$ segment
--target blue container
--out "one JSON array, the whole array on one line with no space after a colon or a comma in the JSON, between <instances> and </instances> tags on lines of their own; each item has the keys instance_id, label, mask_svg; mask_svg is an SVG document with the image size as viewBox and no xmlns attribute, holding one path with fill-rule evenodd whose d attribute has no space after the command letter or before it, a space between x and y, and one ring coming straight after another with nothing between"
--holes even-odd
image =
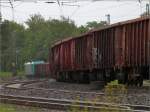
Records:
<instances>
[{"instance_id":1,"label":"blue container","mask_svg":"<svg viewBox=\"0 0 150 112\"><path fill-rule=\"evenodd\" d=\"M35 65L39 64L43 64L45 62L43 61L35 61L31 62L25 63L25 74L27 75L34 76L35 74Z\"/></svg>"}]
</instances>

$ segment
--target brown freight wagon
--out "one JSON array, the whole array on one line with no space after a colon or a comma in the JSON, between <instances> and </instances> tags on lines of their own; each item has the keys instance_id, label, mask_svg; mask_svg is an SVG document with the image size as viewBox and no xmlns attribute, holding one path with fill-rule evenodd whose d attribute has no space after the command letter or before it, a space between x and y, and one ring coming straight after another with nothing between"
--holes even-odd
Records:
<instances>
[{"instance_id":1,"label":"brown freight wagon","mask_svg":"<svg viewBox=\"0 0 150 112\"><path fill-rule=\"evenodd\" d=\"M140 18L119 23L108 26L104 28L92 31L77 37L69 38L61 41L55 44L51 49L53 68L55 72L54 73L57 79L61 81L80 82L101 81L105 81L105 82L117 79L122 83L132 84L136 84L142 85L143 79L144 78L148 79L149 74L150 54L150 44L149 46L150 38L150 17L143 17L145 18Z\"/></svg>"},{"instance_id":2,"label":"brown freight wagon","mask_svg":"<svg viewBox=\"0 0 150 112\"><path fill-rule=\"evenodd\" d=\"M48 63L44 63L40 64L35 64L35 76L38 77L50 77L51 71L51 65Z\"/></svg>"}]
</instances>

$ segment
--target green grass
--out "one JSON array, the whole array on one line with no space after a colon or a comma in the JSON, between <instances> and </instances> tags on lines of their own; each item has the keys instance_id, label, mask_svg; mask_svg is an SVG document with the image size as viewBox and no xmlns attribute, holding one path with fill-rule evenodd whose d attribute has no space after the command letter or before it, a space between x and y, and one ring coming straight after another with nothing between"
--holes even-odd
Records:
<instances>
[{"instance_id":1,"label":"green grass","mask_svg":"<svg viewBox=\"0 0 150 112\"><path fill-rule=\"evenodd\" d=\"M15 110L12 106L8 105L0 104L0 112L15 112Z\"/></svg>"},{"instance_id":2,"label":"green grass","mask_svg":"<svg viewBox=\"0 0 150 112\"><path fill-rule=\"evenodd\" d=\"M0 78L8 78L13 77L12 72L0 72ZM24 76L24 72L22 71L18 71L17 74L17 76L23 77Z\"/></svg>"},{"instance_id":3,"label":"green grass","mask_svg":"<svg viewBox=\"0 0 150 112\"><path fill-rule=\"evenodd\" d=\"M8 104L1 104L0 102L0 112L42 112L42 110L38 108L30 107L20 106Z\"/></svg>"},{"instance_id":4,"label":"green grass","mask_svg":"<svg viewBox=\"0 0 150 112\"><path fill-rule=\"evenodd\" d=\"M12 77L12 73L10 72L0 72L0 78L7 78Z\"/></svg>"}]
</instances>

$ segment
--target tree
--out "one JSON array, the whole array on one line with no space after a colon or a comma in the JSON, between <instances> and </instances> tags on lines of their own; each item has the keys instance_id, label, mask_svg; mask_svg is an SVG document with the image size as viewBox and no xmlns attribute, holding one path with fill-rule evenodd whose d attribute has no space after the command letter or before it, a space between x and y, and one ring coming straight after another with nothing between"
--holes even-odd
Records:
<instances>
[{"instance_id":1,"label":"tree","mask_svg":"<svg viewBox=\"0 0 150 112\"><path fill-rule=\"evenodd\" d=\"M72 37L79 35L88 31L94 28L99 28L103 27L107 25L107 22L103 21L99 22L93 21L94 22L89 22L84 26L77 27L73 21L67 18L63 17L62 16L60 20L55 19L51 19L45 20L41 15L37 14L36 15L32 15L26 22L27 28L26 28L22 25L15 22L10 21L6 20L2 22L1 28L2 42L2 69L5 71L10 71L11 69L11 65L12 63L16 63L16 61L19 63L17 67L19 69L23 69L24 63L27 62L35 60L48 60L48 58L49 48L57 41L61 40L65 38Z\"/></svg>"},{"instance_id":2,"label":"tree","mask_svg":"<svg viewBox=\"0 0 150 112\"><path fill-rule=\"evenodd\" d=\"M51 45L55 42L64 38L77 35L80 33L77 27L74 23L74 22L70 20L63 17L62 16L61 20L51 19L46 20L40 15L33 15L26 23L28 27L26 30L26 35L25 46L26 46L24 49L25 52L23 53L24 59L24 61L30 61L34 59L35 60L47 60L48 56L49 49Z\"/></svg>"},{"instance_id":3,"label":"tree","mask_svg":"<svg viewBox=\"0 0 150 112\"><path fill-rule=\"evenodd\" d=\"M79 27L78 28L80 34L81 32L81 34L86 32L90 29L82 25Z\"/></svg>"},{"instance_id":4,"label":"tree","mask_svg":"<svg viewBox=\"0 0 150 112\"><path fill-rule=\"evenodd\" d=\"M16 61L16 51L22 48L24 40L24 26L16 23L15 22L11 22L6 20L2 22L1 27L2 44L2 68L4 71L8 71L6 70L10 71L11 69L12 62L13 63L17 62Z\"/></svg>"},{"instance_id":5,"label":"tree","mask_svg":"<svg viewBox=\"0 0 150 112\"><path fill-rule=\"evenodd\" d=\"M93 21L91 22L87 22L86 27L87 28L90 30L96 28L101 28L108 25L109 24L105 21L96 22L98 21Z\"/></svg>"}]
</instances>

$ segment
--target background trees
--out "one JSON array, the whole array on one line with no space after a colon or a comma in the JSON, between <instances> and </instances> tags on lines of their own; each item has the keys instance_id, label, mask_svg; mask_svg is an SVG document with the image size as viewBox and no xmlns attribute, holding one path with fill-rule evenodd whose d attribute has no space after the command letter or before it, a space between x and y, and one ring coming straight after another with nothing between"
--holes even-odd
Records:
<instances>
[{"instance_id":1,"label":"background trees","mask_svg":"<svg viewBox=\"0 0 150 112\"><path fill-rule=\"evenodd\" d=\"M1 56L2 60L2 70L7 71L11 70L11 65L16 62L16 52L17 54L19 49L20 50L23 48L25 36L24 34L25 30L24 26L16 23L15 22L11 22L6 20L2 22L1 27L1 31L2 43L0 43L1 44L2 58Z\"/></svg>"},{"instance_id":2,"label":"background trees","mask_svg":"<svg viewBox=\"0 0 150 112\"><path fill-rule=\"evenodd\" d=\"M32 15L26 22L27 28L23 25L10 21L6 20L3 21L1 25L2 47L2 70L5 71L11 71L12 65L14 64L16 65L18 69L22 69L25 62L36 60L47 60L48 58L48 51L51 45L57 41L62 39L65 38L80 35L78 34L84 33L94 28L100 28L108 24L104 21L100 22L92 21L94 22L89 22L84 26L79 26L81 27L76 26L74 22L71 20L67 19L63 17L60 20L52 19L45 20L41 15Z\"/></svg>"}]
</instances>

